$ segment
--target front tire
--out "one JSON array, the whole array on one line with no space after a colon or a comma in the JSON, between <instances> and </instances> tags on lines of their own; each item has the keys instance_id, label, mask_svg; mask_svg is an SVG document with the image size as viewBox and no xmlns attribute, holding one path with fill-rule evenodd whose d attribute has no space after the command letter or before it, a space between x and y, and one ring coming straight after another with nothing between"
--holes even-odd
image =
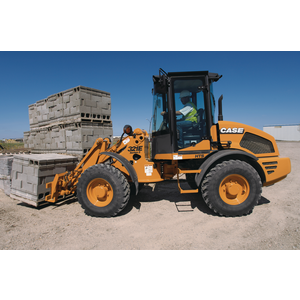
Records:
<instances>
[{"instance_id":1,"label":"front tire","mask_svg":"<svg viewBox=\"0 0 300 300\"><path fill-rule=\"evenodd\" d=\"M246 215L252 212L253 208L258 202L261 196L262 188L261 180L256 170L246 162L238 160L228 160L230 161L225 161L217 165L213 168L210 171L205 177L201 185L201 190L204 201L213 211L221 215L233 217L236 216Z\"/></svg>"},{"instance_id":2,"label":"front tire","mask_svg":"<svg viewBox=\"0 0 300 300\"><path fill-rule=\"evenodd\" d=\"M77 192L78 200L87 215L99 217L111 217L115 216L125 208L129 200L130 194L130 189L128 181L120 171L111 165L101 164L100 164L89 167L80 177L77 186Z\"/></svg>"}]
</instances>

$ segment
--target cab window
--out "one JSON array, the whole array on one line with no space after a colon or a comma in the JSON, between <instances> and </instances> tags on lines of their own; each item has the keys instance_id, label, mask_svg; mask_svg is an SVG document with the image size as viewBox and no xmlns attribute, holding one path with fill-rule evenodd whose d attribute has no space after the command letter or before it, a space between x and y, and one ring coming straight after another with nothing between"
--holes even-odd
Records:
<instances>
[{"instance_id":1,"label":"cab window","mask_svg":"<svg viewBox=\"0 0 300 300\"><path fill-rule=\"evenodd\" d=\"M202 138L206 133L206 122L205 118L204 95L203 93L204 79L198 78L185 78L181 79L177 79L173 81L173 94L175 106L176 114L177 143L179 149L189 147L200 142Z\"/></svg>"},{"instance_id":2,"label":"cab window","mask_svg":"<svg viewBox=\"0 0 300 300\"><path fill-rule=\"evenodd\" d=\"M161 134L165 134L169 132L169 120L167 102L167 95L158 93L153 95L153 107L152 128L152 134L157 135Z\"/></svg>"}]
</instances>

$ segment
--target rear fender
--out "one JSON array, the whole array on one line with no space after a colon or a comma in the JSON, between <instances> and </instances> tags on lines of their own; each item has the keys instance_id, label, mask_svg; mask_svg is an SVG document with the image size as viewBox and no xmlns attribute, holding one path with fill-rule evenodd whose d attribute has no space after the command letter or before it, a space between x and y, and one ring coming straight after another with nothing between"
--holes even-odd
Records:
<instances>
[{"instance_id":1,"label":"rear fender","mask_svg":"<svg viewBox=\"0 0 300 300\"><path fill-rule=\"evenodd\" d=\"M201 169L201 173L196 174L195 179L197 186L199 186L202 180L211 166L220 160L235 159L240 159L243 157L242 156L252 160L257 161L258 159L257 157L249 153L239 150L221 150L223 151L218 151L218 152L209 156L200 167L199 169Z\"/></svg>"}]
</instances>

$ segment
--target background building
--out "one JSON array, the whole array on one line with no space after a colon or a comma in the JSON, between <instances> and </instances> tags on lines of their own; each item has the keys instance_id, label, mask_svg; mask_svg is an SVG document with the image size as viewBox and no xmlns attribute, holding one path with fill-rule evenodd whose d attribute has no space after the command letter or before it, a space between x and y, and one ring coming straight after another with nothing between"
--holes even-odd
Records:
<instances>
[{"instance_id":1,"label":"background building","mask_svg":"<svg viewBox=\"0 0 300 300\"><path fill-rule=\"evenodd\" d=\"M300 124L293 124L289 125L267 125L263 127L263 130L267 133L273 136L276 140L289 141L300 141Z\"/></svg>"}]
</instances>

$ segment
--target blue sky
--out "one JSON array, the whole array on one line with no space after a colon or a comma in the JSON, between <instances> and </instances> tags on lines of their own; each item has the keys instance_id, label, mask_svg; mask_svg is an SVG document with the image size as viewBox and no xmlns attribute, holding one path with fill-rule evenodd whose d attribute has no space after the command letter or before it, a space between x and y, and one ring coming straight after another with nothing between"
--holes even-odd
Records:
<instances>
[{"instance_id":1,"label":"blue sky","mask_svg":"<svg viewBox=\"0 0 300 300\"><path fill-rule=\"evenodd\" d=\"M148 130L152 112L152 75L158 74L159 67L168 72L206 70L224 75L215 85L214 92L216 98L223 94L223 111L224 119L244 123L262 129L264 125L277 124L300 124L300 94L298 89L300 80L300 52L252 51L231 52L221 51L94 51L87 52L79 51L48 51L35 52L27 51L1 51L0 56L0 97L1 107L0 130L0 138L18 138L23 136L23 132L29 130L28 106L55 93L80 85L111 92L112 110L112 116L114 135L120 135L125 124Z\"/></svg>"}]
</instances>

